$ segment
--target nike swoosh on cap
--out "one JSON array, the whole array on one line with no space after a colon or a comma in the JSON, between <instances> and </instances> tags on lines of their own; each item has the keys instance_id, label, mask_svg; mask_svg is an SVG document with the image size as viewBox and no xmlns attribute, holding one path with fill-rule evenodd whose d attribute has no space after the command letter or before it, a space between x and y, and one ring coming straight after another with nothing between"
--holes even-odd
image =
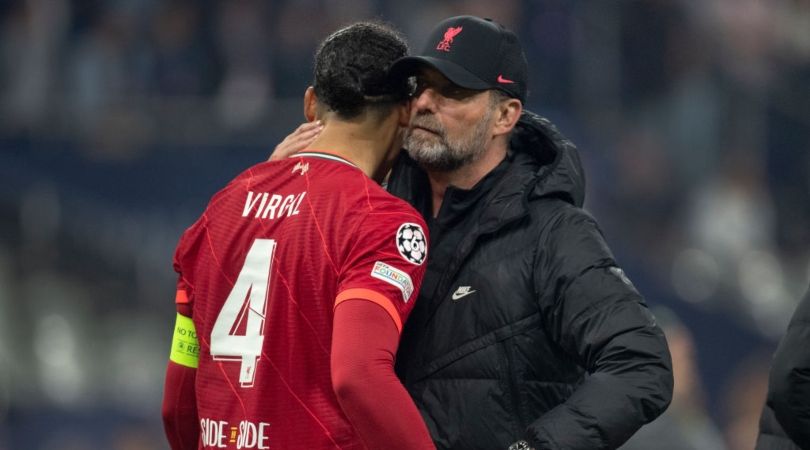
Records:
<instances>
[{"instance_id":1,"label":"nike swoosh on cap","mask_svg":"<svg viewBox=\"0 0 810 450\"><path fill-rule=\"evenodd\" d=\"M499 83L506 84L511 84L516 83L512 80L510 80L503 77L504 76L499 74L497 78L497 80Z\"/></svg>"}]
</instances>

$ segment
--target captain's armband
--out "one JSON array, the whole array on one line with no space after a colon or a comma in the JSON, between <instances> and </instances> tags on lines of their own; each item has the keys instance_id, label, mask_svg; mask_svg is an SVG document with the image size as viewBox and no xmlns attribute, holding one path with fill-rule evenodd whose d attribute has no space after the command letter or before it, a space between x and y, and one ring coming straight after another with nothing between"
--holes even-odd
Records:
<instances>
[{"instance_id":1,"label":"captain's armband","mask_svg":"<svg viewBox=\"0 0 810 450\"><path fill-rule=\"evenodd\" d=\"M196 369L198 365L200 349L195 327L192 319L183 315L178 313L175 326L170 355L170 360L180 365Z\"/></svg>"}]
</instances>

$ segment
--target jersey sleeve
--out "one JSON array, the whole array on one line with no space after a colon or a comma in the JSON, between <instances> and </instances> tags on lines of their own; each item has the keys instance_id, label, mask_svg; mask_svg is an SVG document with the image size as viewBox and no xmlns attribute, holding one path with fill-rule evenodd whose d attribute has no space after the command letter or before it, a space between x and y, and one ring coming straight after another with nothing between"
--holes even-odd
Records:
<instances>
[{"instance_id":1,"label":"jersey sleeve","mask_svg":"<svg viewBox=\"0 0 810 450\"><path fill-rule=\"evenodd\" d=\"M420 287L426 266L428 239L427 229L422 218L405 205L389 205L377 209L366 216L353 234L348 255L339 283L335 306L348 299L361 299L376 303L387 311L400 331L412 309Z\"/></svg>"},{"instance_id":2,"label":"jersey sleeve","mask_svg":"<svg viewBox=\"0 0 810 450\"><path fill-rule=\"evenodd\" d=\"M178 276L175 295L175 305L179 313L191 318L192 303L193 301L193 285L194 261L197 255L201 232L203 224L201 219L184 232L179 241L174 253L173 262L173 267Z\"/></svg>"}]
</instances>

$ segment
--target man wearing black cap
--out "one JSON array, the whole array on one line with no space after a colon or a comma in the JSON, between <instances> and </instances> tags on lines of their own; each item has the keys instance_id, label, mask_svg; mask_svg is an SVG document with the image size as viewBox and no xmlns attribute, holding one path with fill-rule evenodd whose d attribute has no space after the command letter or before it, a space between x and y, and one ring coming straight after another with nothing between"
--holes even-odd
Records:
<instances>
[{"instance_id":1,"label":"man wearing black cap","mask_svg":"<svg viewBox=\"0 0 810 450\"><path fill-rule=\"evenodd\" d=\"M421 55L399 59L392 68L393 75L415 78L405 149L390 174L388 191L409 201L426 219L431 236L429 261L418 300L403 333L397 357L397 372L415 401L439 449L616 449L643 424L657 417L668 406L672 392L671 362L666 340L637 291L615 261L594 219L582 210L585 181L576 148L545 119L522 109L527 96L527 63L516 35L493 21L461 15L441 22L432 32ZM310 134L304 127L300 139L305 142ZM296 146L296 132L288 145Z\"/></svg>"},{"instance_id":2,"label":"man wearing black cap","mask_svg":"<svg viewBox=\"0 0 810 450\"><path fill-rule=\"evenodd\" d=\"M397 372L417 404L439 449L601 449L618 447L642 425L656 417L669 405L672 389L671 360L665 339L639 294L614 259L593 218L581 209L584 198L584 178L576 148L546 120L521 109L527 95L527 62L515 34L495 22L470 16L447 18L433 30L421 55L399 59L391 69L396 74L415 77L416 89L411 102L411 122L406 135L405 148L390 177L388 191L411 202L426 218L431 234L431 255L418 301L403 334L397 359Z\"/></svg>"}]
</instances>

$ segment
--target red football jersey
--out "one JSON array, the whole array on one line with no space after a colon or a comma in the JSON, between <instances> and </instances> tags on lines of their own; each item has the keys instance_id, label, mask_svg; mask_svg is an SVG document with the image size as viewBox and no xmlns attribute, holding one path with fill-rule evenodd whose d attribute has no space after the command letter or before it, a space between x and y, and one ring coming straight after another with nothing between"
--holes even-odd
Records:
<instances>
[{"instance_id":1,"label":"red football jersey","mask_svg":"<svg viewBox=\"0 0 810 450\"><path fill-rule=\"evenodd\" d=\"M411 206L389 194L350 162L325 153L302 153L286 160L259 164L245 171L213 197L201 218L181 237L175 256L175 268L179 274L178 301L190 301L200 346L200 358L196 378L196 397L201 429L201 448L294 449L363 448L338 403L331 384L330 363L333 312L337 302L358 297L381 305L400 330L412 308L423 276L428 242L423 219Z\"/></svg>"}]
</instances>

